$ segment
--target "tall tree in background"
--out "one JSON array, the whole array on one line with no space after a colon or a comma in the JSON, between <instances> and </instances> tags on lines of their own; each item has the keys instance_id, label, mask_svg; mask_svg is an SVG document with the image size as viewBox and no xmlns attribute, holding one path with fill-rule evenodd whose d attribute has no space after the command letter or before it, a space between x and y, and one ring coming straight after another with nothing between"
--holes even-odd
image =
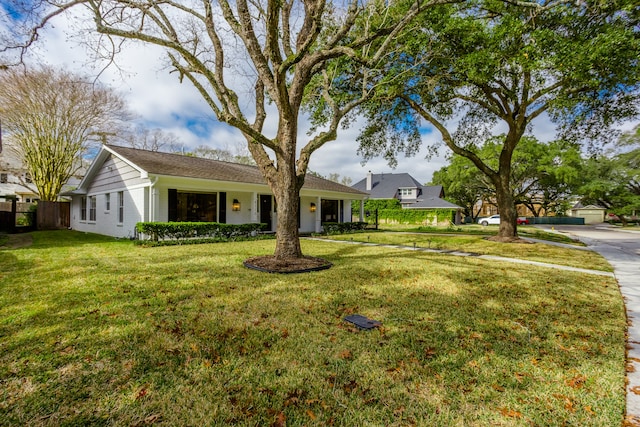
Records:
<instances>
[{"instance_id":1,"label":"tall tree in background","mask_svg":"<svg viewBox=\"0 0 640 427\"><path fill-rule=\"evenodd\" d=\"M55 2L41 0L32 4L27 16L41 15L24 45L34 43L42 27L65 10L86 8L90 17L77 25L90 25L83 30L97 31L110 58L118 54L112 49L124 39L160 46L166 50L170 64L180 78L189 80L199 91L219 121L239 129L246 139L250 151L275 197L278 208L277 239L275 257L279 259L298 258L302 256L298 232L299 192L303 184L311 155L326 143L336 139L338 127L343 118L370 96L378 79L368 69L381 69L389 48L418 14L433 5L451 2L455 0L427 0L388 2L350 0L334 4L323 0L194 1L183 2L144 0L134 2L125 0L63 0ZM298 148L298 136L301 108L304 100L322 102L328 114L326 126L317 130ZM351 72L360 76L359 96L347 101L336 90L343 78L333 64L342 57L352 59ZM253 103L244 102L238 88L254 88ZM264 128L267 117L276 125L274 135Z\"/></svg>"},{"instance_id":2,"label":"tall tree in background","mask_svg":"<svg viewBox=\"0 0 640 427\"><path fill-rule=\"evenodd\" d=\"M501 217L498 239L507 241L517 237L515 200L511 186L513 156L525 133L532 130L535 119L547 114L557 124L562 138L571 141L590 140L594 145L610 139L611 124L636 116L639 107L640 67L639 9L636 0L587 0L576 2L541 0L532 7L521 7L525 2L489 0L478 0L473 8L444 6L425 15L422 31L415 31L409 39L397 39L404 47L402 54L395 55L387 67L405 78L392 81L385 92L367 106L368 125L360 137L360 151L366 159L382 154L392 161L399 152L414 154L421 144L420 127L425 122L437 130L446 146L456 154L469 159L493 184ZM480 157L479 150L495 130L505 134L495 169Z\"/></svg>"},{"instance_id":3,"label":"tall tree in background","mask_svg":"<svg viewBox=\"0 0 640 427\"><path fill-rule=\"evenodd\" d=\"M122 99L112 90L96 85L85 77L45 67L29 71L15 69L0 71L0 113L6 138L27 169L41 200L46 201L56 201L64 184L72 177L81 163L81 157L90 142L100 140L100 133L112 132L127 116Z\"/></svg>"},{"instance_id":4,"label":"tall tree in background","mask_svg":"<svg viewBox=\"0 0 640 427\"><path fill-rule=\"evenodd\" d=\"M569 208L569 200L581 182L582 157L578 146L564 141L553 141L549 143L543 143L530 136L523 136L512 157L510 185L515 206L525 205L534 216L551 213L562 214ZM464 207L466 215L471 215L475 219L478 213L472 209L480 201L495 204L497 192L489 177L481 172L468 158L454 154L450 160L450 164L435 172L433 183L443 185L448 199ZM498 169L500 156L505 136L492 137L478 149L477 155L486 165L494 171Z\"/></svg>"},{"instance_id":5,"label":"tall tree in background","mask_svg":"<svg viewBox=\"0 0 640 427\"><path fill-rule=\"evenodd\" d=\"M115 140L120 140L125 145L133 148L151 151L156 151L175 152L180 150L180 143L178 138L175 134L158 129L149 129L143 126L135 126L120 135L113 134Z\"/></svg>"},{"instance_id":6,"label":"tall tree in background","mask_svg":"<svg viewBox=\"0 0 640 427\"><path fill-rule=\"evenodd\" d=\"M216 160L236 163L248 165L256 165L256 164L251 155L245 147L238 146L233 150L226 148L212 148L202 145L200 145L191 151L183 154L191 156Z\"/></svg>"}]
</instances>

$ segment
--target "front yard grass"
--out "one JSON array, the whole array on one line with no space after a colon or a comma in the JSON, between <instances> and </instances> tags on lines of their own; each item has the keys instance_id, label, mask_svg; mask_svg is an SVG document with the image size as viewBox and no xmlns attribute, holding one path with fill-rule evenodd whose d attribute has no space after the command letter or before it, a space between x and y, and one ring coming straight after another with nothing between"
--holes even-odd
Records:
<instances>
[{"instance_id":1,"label":"front yard grass","mask_svg":"<svg viewBox=\"0 0 640 427\"><path fill-rule=\"evenodd\" d=\"M522 259L573 267L607 271L613 271L611 265L600 255L591 251L579 249L565 248L543 243L500 243L487 240L484 236L474 235L457 235L402 232L389 232L379 231L375 232L324 236L328 239L394 245L401 245L411 247L415 244L417 247L451 251L456 251Z\"/></svg>"},{"instance_id":2,"label":"front yard grass","mask_svg":"<svg viewBox=\"0 0 640 427\"><path fill-rule=\"evenodd\" d=\"M268 425L483 426L558 425L605 426L621 425L624 411L625 343L625 314L618 286L612 278L476 259L384 248L303 241L305 254L324 257L335 264L330 270L308 274L270 275L241 267L247 257L273 253L274 241L145 248L99 236L62 231L35 233L32 247L0 252L0 425ZM355 312L383 322L381 329L361 332L341 319Z\"/></svg>"}]
</instances>

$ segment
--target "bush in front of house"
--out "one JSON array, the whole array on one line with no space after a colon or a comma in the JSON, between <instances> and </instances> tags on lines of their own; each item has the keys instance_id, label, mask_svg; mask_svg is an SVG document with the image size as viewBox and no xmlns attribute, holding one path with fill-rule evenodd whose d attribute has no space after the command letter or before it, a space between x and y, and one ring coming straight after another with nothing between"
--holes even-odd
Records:
<instances>
[{"instance_id":1,"label":"bush in front of house","mask_svg":"<svg viewBox=\"0 0 640 427\"><path fill-rule=\"evenodd\" d=\"M138 244L149 245L164 245L187 244L254 239L260 238L259 232L265 229L266 225L261 223L237 224L228 224L213 222L140 222L136 224L136 231L144 238L137 240Z\"/></svg>"},{"instance_id":2,"label":"bush in front of house","mask_svg":"<svg viewBox=\"0 0 640 427\"><path fill-rule=\"evenodd\" d=\"M351 222L339 223L331 222L323 223L323 229L326 234L340 234L351 233L365 230L368 225L368 222Z\"/></svg>"}]
</instances>

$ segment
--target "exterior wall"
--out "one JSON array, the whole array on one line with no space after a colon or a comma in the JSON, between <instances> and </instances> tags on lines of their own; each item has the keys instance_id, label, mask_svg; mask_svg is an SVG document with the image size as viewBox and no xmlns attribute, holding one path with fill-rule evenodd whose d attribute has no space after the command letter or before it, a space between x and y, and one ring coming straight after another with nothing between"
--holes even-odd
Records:
<instances>
[{"instance_id":1,"label":"exterior wall","mask_svg":"<svg viewBox=\"0 0 640 427\"><path fill-rule=\"evenodd\" d=\"M135 235L135 225L139 222L144 220L145 204L147 192L145 188L140 188L127 190L123 188L117 191L109 192L111 201L111 205L109 210L106 209L106 196L107 192L87 195L87 211L86 220L81 220L81 196L73 196L71 204L71 228L78 231L95 233L100 234L123 238L133 238ZM96 196L96 218L94 222L89 219L89 197ZM124 212L123 222L119 222L118 192L123 191Z\"/></svg>"},{"instance_id":2,"label":"exterior wall","mask_svg":"<svg viewBox=\"0 0 640 427\"><path fill-rule=\"evenodd\" d=\"M271 194L264 186L251 185L239 183L220 183L202 180L197 180L181 178L173 178L161 177L154 186L154 197L156 201L156 210L153 221L167 221L169 208L168 203L168 189L176 189L182 192L195 192L218 193L218 207L221 192L226 192L226 223L233 224L241 224L261 221L256 200L260 195ZM326 197L320 197L309 195L301 195L300 232L321 232L320 225L320 199L325 198L335 200L339 198L330 196ZM350 221L351 215L351 200L344 199L344 222ZM240 202L240 211L233 211L232 207L234 198ZM273 226L271 231L276 231L277 213L274 209L273 214ZM310 203L316 203L316 212L310 212Z\"/></svg>"},{"instance_id":3,"label":"exterior wall","mask_svg":"<svg viewBox=\"0 0 640 427\"><path fill-rule=\"evenodd\" d=\"M311 197L308 196L300 198L300 232L313 232L320 231L315 228L319 226L320 218L320 214L321 204L318 197ZM311 203L314 203L316 207L316 211L311 213Z\"/></svg>"},{"instance_id":4,"label":"exterior wall","mask_svg":"<svg viewBox=\"0 0 640 427\"><path fill-rule=\"evenodd\" d=\"M572 211L572 216L576 217L580 217L584 218L586 224L598 224L604 222L605 213L605 209L576 209Z\"/></svg>"},{"instance_id":5,"label":"exterior wall","mask_svg":"<svg viewBox=\"0 0 640 427\"><path fill-rule=\"evenodd\" d=\"M141 173L121 160L111 156L97 173L87 192L87 211L86 220L81 220L81 202L82 196L76 195L72 197L71 210L71 228L78 231L89 232L123 238L133 238L135 234L135 226L138 222L148 220L149 203L148 190L149 180L141 177ZM92 195L96 197L96 219L91 222L89 212L89 199ZM118 192L123 191L124 203L124 217L121 223L119 219ZM106 202L107 194L110 194L110 209L107 210Z\"/></svg>"},{"instance_id":6,"label":"exterior wall","mask_svg":"<svg viewBox=\"0 0 640 427\"><path fill-rule=\"evenodd\" d=\"M89 192L98 193L116 190L126 187L145 185L150 181L145 178L141 178L140 172L120 159L110 156L105 162L94 178L89 189Z\"/></svg>"}]
</instances>

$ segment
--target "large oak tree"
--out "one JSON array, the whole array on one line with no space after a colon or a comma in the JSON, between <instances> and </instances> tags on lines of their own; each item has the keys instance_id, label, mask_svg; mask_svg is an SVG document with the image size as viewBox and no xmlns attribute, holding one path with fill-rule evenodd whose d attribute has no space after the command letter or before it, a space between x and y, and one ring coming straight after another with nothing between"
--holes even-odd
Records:
<instances>
[{"instance_id":1,"label":"large oak tree","mask_svg":"<svg viewBox=\"0 0 640 427\"><path fill-rule=\"evenodd\" d=\"M368 104L367 112L369 123L360 138L362 154L367 158L382 154L391 160L401 151L413 155L421 144L420 128L425 122L439 132L445 145L455 153L468 159L483 173L496 189L496 197L501 219L498 237L507 241L517 236L515 200L511 182L514 151L526 133L534 130L534 120L546 115L556 123L562 137L570 141L588 141L594 145L611 139L611 126L638 113L640 38L640 8L635 0L592 0L574 1L540 0L533 6L520 1L477 0L473 6L444 6L424 15L421 31L415 31L411 38L397 41L404 46L402 53L393 57L388 68L406 78L392 81L374 102ZM478 155L483 143L497 133L505 133L500 149L496 167L492 167Z\"/></svg>"},{"instance_id":2,"label":"large oak tree","mask_svg":"<svg viewBox=\"0 0 640 427\"><path fill-rule=\"evenodd\" d=\"M186 1L158 0L39 0L24 16L35 23L24 47L36 41L41 28L58 15L67 10L84 9L89 15L90 31L100 33L101 49L108 56L115 56L122 40L134 40L166 49L170 65L180 78L189 80L198 90L219 121L239 129L247 140L248 148L274 194L278 208L277 242L275 253L276 258L298 258L302 256L298 233L299 190L303 186L310 156L326 143L335 139L340 121L373 92L377 79L370 69L380 69L390 48L412 20L424 10L434 5L456 2L453 0L420 0L391 2L350 0L333 4L325 0L192 0ZM302 101L314 102L318 97L327 108L327 123L298 145ZM360 78L359 96L346 102L335 93L341 77L334 72L333 62L347 57ZM238 88L253 88L253 102L248 103ZM276 127L276 131L269 134L267 120Z\"/></svg>"}]
</instances>

